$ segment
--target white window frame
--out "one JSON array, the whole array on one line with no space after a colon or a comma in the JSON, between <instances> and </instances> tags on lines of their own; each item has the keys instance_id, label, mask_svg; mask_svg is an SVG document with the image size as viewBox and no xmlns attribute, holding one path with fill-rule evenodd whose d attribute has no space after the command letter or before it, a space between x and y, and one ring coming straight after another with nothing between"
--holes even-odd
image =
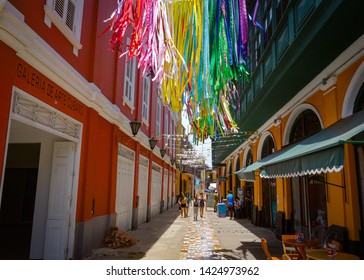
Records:
<instances>
[{"instance_id":1,"label":"white window frame","mask_svg":"<svg viewBox=\"0 0 364 280\"><path fill-rule=\"evenodd\" d=\"M170 133L169 143L170 151L173 151L173 140L174 136L173 127L173 122L171 118L170 124L169 135Z\"/></svg>"},{"instance_id":2,"label":"white window frame","mask_svg":"<svg viewBox=\"0 0 364 280\"><path fill-rule=\"evenodd\" d=\"M83 12L84 0L65 0L65 12L67 9L68 3L71 2L75 5L75 11L73 29L72 31L68 25L67 27L64 17L66 16L66 12L62 18L55 10L55 0L46 0L46 4L44 6L45 13L45 17L44 22L50 29L52 24L53 23L67 39L73 46L73 52L75 56L78 56L78 51L82 48L81 39L82 20Z\"/></svg>"},{"instance_id":3,"label":"white window frame","mask_svg":"<svg viewBox=\"0 0 364 280\"><path fill-rule=\"evenodd\" d=\"M136 59L135 57L130 60L128 59L130 58L126 57L125 66L124 83L123 104L124 105L126 104L133 111L135 108L134 102L135 98L135 86L136 66ZM128 37L127 44L129 44L130 40Z\"/></svg>"},{"instance_id":4,"label":"white window frame","mask_svg":"<svg viewBox=\"0 0 364 280\"><path fill-rule=\"evenodd\" d=\"M143 91L142 110L142 122L148 126L149 124L149 110L150 96L151 82L149 77L144 77L143 80Z\"/></svg>"},{"instance_id":5,"label":"white window frame","mask_svg":"<svg viewBox=\"0 0 364 280\"><path fill-rule=\"evenodd\" d=\"M165 140L166 138L165 142L165 146L169 147L169 124L168 111L167 111L164 116L164 130Z\"/></svg>"},{"instance_id":6,"label":"white window frame","mask_svg":"<svg viewBox=\"0 0 364 280\"><path fill-rule=\"evenodd\" d=\"M161 113L162 109L161 102L160 98L157 99L156 118L156 136L159 137L161 136Z\"/></svg>"}]
</instances>

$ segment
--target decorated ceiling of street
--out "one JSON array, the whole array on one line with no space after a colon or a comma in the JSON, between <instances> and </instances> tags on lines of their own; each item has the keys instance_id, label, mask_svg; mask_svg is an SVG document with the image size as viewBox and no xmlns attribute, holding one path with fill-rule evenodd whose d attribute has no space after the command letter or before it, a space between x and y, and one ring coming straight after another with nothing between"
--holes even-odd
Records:
<instances>
[{"instance_id":1,"label":"decorated ceiling of street","mask_svg":"<svg viewBox=\"0 0 364 280\"><path fill-rule=\"evenodd\" d=\"M231 114L231 110L239 110L240 102L237 81L242 79L249 80L248 65L249 60L248 37L248 21L252 21L253 25L262 28L255 20L256 12L259 4L257 0L252 15L248 14L246 0L191 0L179 1L157 0L118 0L114 11L106 21L108 25L103 34L111 34L110 45L112 50L121 52L120 57L126 56L128 61L135 57L144 76L150 76L153 81L158 84L159 95L165 105L177 112L186 110L196 141L204 141L207 137L214 138L238 133L238 127Z\"/></svg>"}]
</instances>

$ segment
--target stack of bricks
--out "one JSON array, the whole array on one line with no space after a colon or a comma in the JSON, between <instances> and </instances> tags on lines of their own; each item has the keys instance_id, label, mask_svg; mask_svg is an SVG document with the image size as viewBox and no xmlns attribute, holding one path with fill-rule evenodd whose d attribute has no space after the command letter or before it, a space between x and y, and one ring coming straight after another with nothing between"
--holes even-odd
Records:
<instances>
[{"instance_id":1,"label":"stack of bricks","mask_svg":"<svg viewBox=\"0 0 364 280\"><path fill-rule=\"evenodd\" d=\"M106 247L115 249L129 247L136 244L136 240L135 239L124 232L120 230L116 227L112 227L108 235L105 237L104 242L104 246Z\"/></svg>"}]
</instances>

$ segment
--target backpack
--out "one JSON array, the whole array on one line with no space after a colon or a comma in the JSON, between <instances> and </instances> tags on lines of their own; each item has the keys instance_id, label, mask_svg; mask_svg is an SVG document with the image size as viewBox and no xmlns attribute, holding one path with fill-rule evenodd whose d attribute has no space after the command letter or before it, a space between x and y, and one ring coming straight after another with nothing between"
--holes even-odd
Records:
<instances>
[{"instance_id":1,"label":"backpack","mask_svg":"<svg viewBox=\"0 0 364 280\"><path fill-rule=\"evenodd\" d=\"M198 207L198 200L195 199L193 205L195 206L193 207Z\"/></svg>"}]
</instances>

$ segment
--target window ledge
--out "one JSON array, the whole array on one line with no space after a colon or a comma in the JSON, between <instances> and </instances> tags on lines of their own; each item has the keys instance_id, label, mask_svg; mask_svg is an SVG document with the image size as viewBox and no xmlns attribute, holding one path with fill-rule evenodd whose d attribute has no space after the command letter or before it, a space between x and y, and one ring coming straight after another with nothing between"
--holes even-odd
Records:
<instances>
[{"instance_id":1,"label":"window ledge","mask_svg":"<svg viewBox=\"0 0 364 280\"><path fill-rule=\"evenodd\" d=\"M81 43L80 42L77 38L75 34L68 28L55 12L54 10L49 7L49 6L45 5L44 7L45 13L45 22L48 27L51 28L51 24L53 23L74 47L73 52L76 56L78 56L78 52L82 47Z\"/></svg>"},{"instance_id":2,"label":"window ledge","mask_svg":"<svg viewBox=\"0 0 364 280\"><path fill-rule=\"evenodd\" d=\"M142 122L148 129L149 125L149 122L144 118L142 118Z\"/></svg>"},{"instance_id":3,"label":"window ledge","mask_svg":"<svg viewBox=\"0 0 364 280\"><path fill-rule=\"evenodd\" d=\"M124 95L123 100L123 105L125 105L129 107L131 111L131 113L133 113L135 109L135 108L131 101L127 99Z\"/></svg>"}]
</instances>

